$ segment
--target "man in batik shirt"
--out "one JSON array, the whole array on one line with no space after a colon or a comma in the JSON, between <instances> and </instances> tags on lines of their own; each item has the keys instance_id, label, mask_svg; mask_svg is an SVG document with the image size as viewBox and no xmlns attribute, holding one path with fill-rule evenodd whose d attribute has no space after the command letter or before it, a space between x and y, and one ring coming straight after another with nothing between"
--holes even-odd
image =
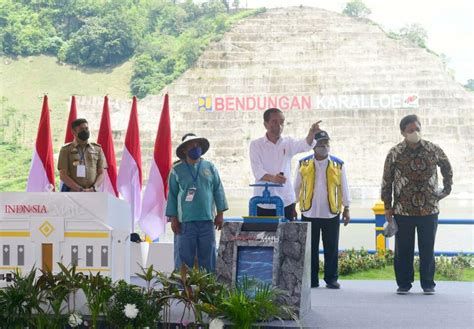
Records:
<instances>
[{"instance_id":1,"label":"man in batik shirt","mask_svg":"<svg viewBox=\"0 0 474 329\"><path fill-rule=\"evenodd\" d=\"M381 194L381 198L384 203L386 221L391 222L394 217L399 229L395 237L395 251L394 268L398 286L397 294L408 294L414 280L414 268L413 264L415 240L415 230L417 231L420 262L420 281L424 294L435 294L435 284L434 279L435 269L434 246L439 211L438 202L451 193L453 171L447 157L440 147L428 141L421 139L421 125L417 115L408 115L401 120L400 125L401 133L405 139L390 150L385 161ZM437 166L439 167L443 178L443 188L438 188Z\"/></svg>"}]
</instances>

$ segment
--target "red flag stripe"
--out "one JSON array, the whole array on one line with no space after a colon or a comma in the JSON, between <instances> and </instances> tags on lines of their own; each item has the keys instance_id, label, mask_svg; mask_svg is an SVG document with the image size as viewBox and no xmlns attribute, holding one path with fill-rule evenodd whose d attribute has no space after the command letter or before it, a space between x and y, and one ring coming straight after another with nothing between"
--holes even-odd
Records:
<instances>
[{"instance_id":1,"label":"red flag stripe","mask_svg":"<svg viewBox=\"0 0 474 329\"><path fill-rule=\"evenodd\" d=\"M65 138L65 144L68 143L72 142L74 139L74 137L72 133L71 125L73 121L77 119L77 115L76 100L75 96L72 96L71 101L70 110L66 129Z\"/></svg>"},{"instance_id":2,"label":"red flag stripe","mask_svg":"<svg viewBox=\"0 0 474 329\"><path fill-rule=\"evenodd\" d=\"M135 161L137 165L139 173L139 181L141 187L142 185L142 174L141 153L139 133L138 117L137 104L137 99L134 95L133 99L131 112L129 122L125 139L125 146Z\"/></svg>"},{"instance_id":3,"label":"red flag stripe","mask_svg":"<svg viewBox=\"0 0 474 329\"><path fill-rule=\"evenodd\" d=\"M154 147L154 159L160 172L164 186L165 198L167 197L168 187L168 177L172 162L172 154L171 131L170 123L169 102L169 97L166 93L161 115Z\"/></svg>"},{"instance_id":4,"label":"red flag stripe","mask_svg":"<svg viewBox=\"0 0 474 329\"><path fill-rule=\"evenodd\" d=\"M104 100L103 109L97 142L101 145L107 162L107 172L115 194L118 198L117 179L117 166L116 162L114 146L113 142L109 108L108 97L105 95Z\"/></svg>"},{"instance_id":5,"label":"red flag stripe","mask_svg":"<svg viewBox=\"0 0 474 329\"><path fill-rule=\"evenodd\" d=\"M53 153L52 139L51 134L50 119L48 102L48 98L45 94L43 101L42 111L38 128L36 143L36 151L42 162L49 181L55 188L54 164Z\"/></svg>"}]
</instances>

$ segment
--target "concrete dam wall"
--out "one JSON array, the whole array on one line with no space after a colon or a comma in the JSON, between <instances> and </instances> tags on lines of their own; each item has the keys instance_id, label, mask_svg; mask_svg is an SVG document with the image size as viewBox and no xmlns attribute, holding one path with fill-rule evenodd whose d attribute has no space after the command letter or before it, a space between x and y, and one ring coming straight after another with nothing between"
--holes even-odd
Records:
<instances>
[{"instance_id":1,"label":"concrete dam wall","mask_svg":"<svg viewBox=\"0 0 474 329\"><path fill-rule=\"evenodd\" d=\"M312 122L323 120L321 127L328 131L332 139L331 152L345 161L353 198L378 198L384 161L388 150L402 139L398 126L400 120L405 114L416 113L421 117L423 137L441 146L447 154L454 168L453 196L459 198L472 198L474 190L473 122L474 96L469 93L447 73L440 58L436 54L405 41L391 39L374 23L315 8L296 7L280 9L273 9L239 23L218 42L210 45L194 66L162 92L169 92L173 143L174 150L184 133L192 132L210 139L211 148L205 156L217 165L228 194L232 196L248 196L252 191L246 186L253 181L247 149L251 140L264 135L263 110L272 106L281 107L286 117L285 135L304 138ZM138 105L145 180L147 175L163 100L163 95L145 97ZM110 99L110 107L118 160L120 160L131 104L129 100ZM103 101L102 97L79 97L78 112L88 118L93 129L98 129Z\"/></svg>"}]
</instances>

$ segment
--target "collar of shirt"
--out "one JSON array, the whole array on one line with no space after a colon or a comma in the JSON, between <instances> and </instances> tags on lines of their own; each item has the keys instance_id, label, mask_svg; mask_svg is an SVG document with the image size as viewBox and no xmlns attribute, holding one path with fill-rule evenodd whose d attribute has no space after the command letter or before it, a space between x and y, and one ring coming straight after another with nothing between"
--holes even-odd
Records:
<instances>
[{"instance_id":1,"label":"collar of shirt","mask_svg":"<svg viewBox=\"0 0 474 329\"><path fill-rule=\"evenodd\" d=\"M415 149L411 149L414 150L415 150L420 147L425 148L426 144L426 141L422 139L421 139L419 143ZM403 147L403 149L410 148L407 141L406 140L405 138L401 143L401 144Z\"/></svg>"},{"instance_id":2,"label":"collar of shirt","mask_svg":"<svg viewBox=\"0 0 474 329\"><path fill-rule=\"evenodd\" d=\"M322 166L327 164L329 157L329 153L328 155L325 159L321 160L317 160L316 157L314 157L315 163L317 166Z\"/></svg>"},{"instance_id":3,"label":"collar of shirt","mask_svg":"<svg viewBox=\"0 0 474 329\"><path fill-rule=\"evenodd\" d=\"M73 146L77 148L77 146L81 145L76 140L73 140ZM87 146L91 146L91 143L90 142L86 142L88 143L82 144L83 145L85 145L87 148Z\"/></svg>"},{"instance_id":4,"label":"collar of shirt","mask_svg":"<svg viewBox=\"0 0 474 329\"><path fill-rule=\"evenodd\" d=\"M268 139L267 134L265 134L264 136L264 140L267 144L268 143L274 144L273 142ZM281 144L282 140L283 142L283 138L284 137L280 136L276 143L275 144L275 145Z\"/></svg>"}]
</instances>

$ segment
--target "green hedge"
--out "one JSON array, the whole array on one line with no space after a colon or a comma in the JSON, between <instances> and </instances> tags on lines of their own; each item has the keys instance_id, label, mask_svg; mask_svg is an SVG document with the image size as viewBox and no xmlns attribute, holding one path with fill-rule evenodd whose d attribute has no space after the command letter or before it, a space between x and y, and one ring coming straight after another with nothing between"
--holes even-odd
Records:
<instances>
[{"instance_id":1,"label":"green hedge","mask_svg":"<svg viewBox=\"0 0 474 329\"><path fill-rule=\"evenodd\" d=\"M358 250L353 249L339 253L339 275L347 275L374 269L380 269L388 266L392 266L394 257L393 251L389 250L383 253L375 254L369 254L367 250L363 249ZM463 276L464 269L474 268L474 256L460 253L459 255L452 257L441 256L436 258L436 272L445 277L452 280L460 280ZM324 262L320 258L320 272L324 274ZM414 264L415 268L419 268L419 257L415 257Z\"/></svg>"}]
</instances>

